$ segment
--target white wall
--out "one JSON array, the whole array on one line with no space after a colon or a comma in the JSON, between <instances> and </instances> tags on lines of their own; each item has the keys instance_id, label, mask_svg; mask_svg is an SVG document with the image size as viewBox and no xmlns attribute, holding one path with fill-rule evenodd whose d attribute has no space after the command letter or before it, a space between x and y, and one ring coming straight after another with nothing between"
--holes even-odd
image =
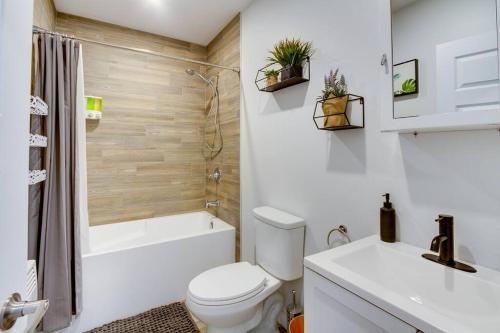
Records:
<instances>
[{"instance_id":1,"label":"white wall","mask_svg":"<svg viewBox=\"0 0 500 333\"><path fill-rule=\"evenodd\" d=\"M384 71L380 64L381 54L390 52L381 48L391 36L384 36L379 32L381 5L388 5L388 0L312 0L256 0L242 15L242 78L241 151L242 211L242 258L252 261L254 257L254 235L251 209L260 205L271 205L307 219L306 255L325 250L327 232L334 226L345 224L354 240L379 232L379 210L384 192L390 192L397 210L399 237L401 241L427 249L438 228L434 220L439 213L453 214L456 219L456 254L460 258L500 270L500 133L496 131L479 131L404 135L381 133L379 99L381 92L392 91L390 86L381 87L379 83ZM328 133L316 130L312 120L315 99L322 87L322 75L338 65L346 75L351 92L365 96L366 106L366 129ZM271 94L257 91L253 81L258 68L264 65L267 52L275 42L286 36L312 40L317 51L312 60L310 82Z\"/></svg>"},{"instance_id":2,"label":"white wall","mask_svg":"<svg viewBox=\"0 0 500 333\"><path fill-rule=\"evenodd\" d=\"M439 112L436 108L436 45L496 30L496 0L418 0L394 13L392 21L394 50L394 64L417 58L419 62L419 73L420 91L418 95L411 95L397 98L395 102L395 116L400 117L428 114Z\"/></svg>"}]
</instances>

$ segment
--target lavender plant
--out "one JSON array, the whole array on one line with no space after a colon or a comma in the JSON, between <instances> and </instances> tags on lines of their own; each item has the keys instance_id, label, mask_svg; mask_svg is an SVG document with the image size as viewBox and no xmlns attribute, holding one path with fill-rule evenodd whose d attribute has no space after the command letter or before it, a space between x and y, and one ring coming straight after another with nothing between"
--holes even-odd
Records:
<instances>
[{"instance_id":1,"label":"lavender plant","mask_svg":"<svg viewBox=\"0 0 500 333\"><path fill-rule=\"evenodd\" d=\"M322 91L322 95L318 98L324 100L333 97L339 97L344 96L348 93L348 89L344 75L342 73L339 78L339 69L334 70L336 71L331 70L329 74L325 75L324 82L324 88Z\"/></svg>"}]
</instances>

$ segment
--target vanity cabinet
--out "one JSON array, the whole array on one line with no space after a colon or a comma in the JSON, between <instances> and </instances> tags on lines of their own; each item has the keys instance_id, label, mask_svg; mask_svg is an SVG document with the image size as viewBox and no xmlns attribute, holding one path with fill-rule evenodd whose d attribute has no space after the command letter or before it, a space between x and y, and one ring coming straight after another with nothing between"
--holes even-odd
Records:
<instances>
[{"instance_id":1,"label":"vanity cabinet","mask_svg":"<svg viewBox=\"0 0 500 333\"><path fill-rule=\"evenodd\" d=\"M342 333L346 332L353 333L414 333L420 331L401 320L318 274L310 269L306 268L304 278L304 304L306 313L305 320L305 332L310 333Z\"/></svg>"}]
</instances>

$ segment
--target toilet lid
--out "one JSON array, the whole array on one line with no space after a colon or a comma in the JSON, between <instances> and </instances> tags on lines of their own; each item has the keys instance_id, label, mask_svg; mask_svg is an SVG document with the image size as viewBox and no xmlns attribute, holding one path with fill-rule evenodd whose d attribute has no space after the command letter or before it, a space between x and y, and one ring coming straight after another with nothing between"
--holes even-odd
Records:
<instances>
[{"instance_id":1,"label":"toilet lid","mask_svg":"<svg viewBox=\"0 0 500 333\"><path fill-rule=\"evenodd\" d=\"M255 295L264 289L266 284L266 276L260 267L251 265L247 262L241 262L217 267L209 270L199 275L192 280L189 285L189 292L192 297L204 304L208 302L211 303L219 303L228 304L232 301L242 301Z\"/></svg>"}]
</instances>

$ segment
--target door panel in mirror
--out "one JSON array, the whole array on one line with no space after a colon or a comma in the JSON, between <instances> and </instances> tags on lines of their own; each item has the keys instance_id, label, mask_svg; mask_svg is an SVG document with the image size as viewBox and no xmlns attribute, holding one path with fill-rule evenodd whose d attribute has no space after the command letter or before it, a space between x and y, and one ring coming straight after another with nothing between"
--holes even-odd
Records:
<instances>
[{"instance_id":1,"label":"door panel in mirror","mask_svg":"<svg viewBox=\"0 0 500 333\"><path fill-rule=\"evenodd\" d=\"M497 37L494 31L437 45L436 60L436 104L438 112L470 111L499 108L498 62Z\"/></svg>"},{"instance_id":2,"label":"door panel in mirror","mask_svg":"<svg viewBox=\"0 0 500 333\"><path fill-rule=\"evenodd\" d=\"M394 99L393 118L414 117L442 113L499 109L499 86L497 40L496 0L391 0L393 52L393 64L408 64L403 66L395 65L393 71ZM415 59L416 68L407 65Z\"/></svg>"}]
</instances>

